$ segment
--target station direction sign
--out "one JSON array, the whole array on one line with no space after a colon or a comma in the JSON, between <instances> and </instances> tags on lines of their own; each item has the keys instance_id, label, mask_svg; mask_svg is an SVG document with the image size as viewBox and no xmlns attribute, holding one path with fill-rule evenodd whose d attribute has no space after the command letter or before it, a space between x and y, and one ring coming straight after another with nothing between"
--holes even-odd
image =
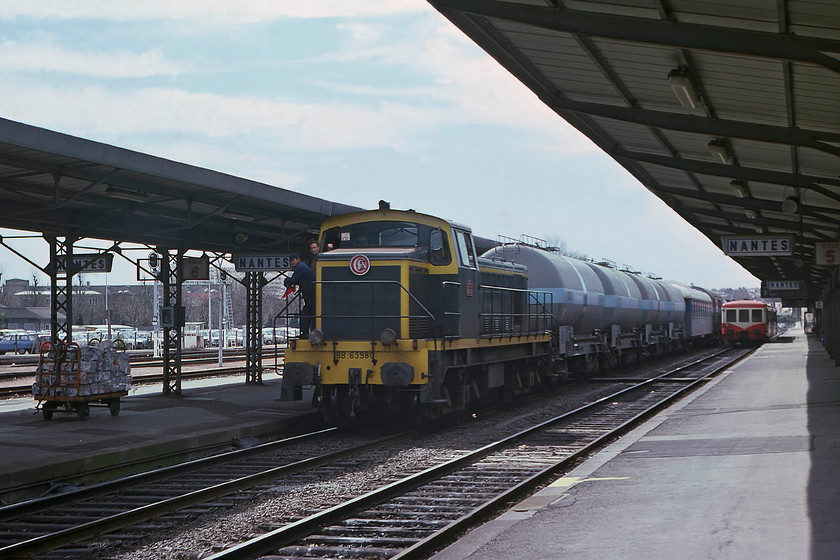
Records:
<instances>
[{"instance_id":1,"label":"station direction sign","mask_svg":"<svg viewBox=\"0 0 840 560\"><path fill-rule=\"evenodd\" d=\"M235 271L240 272L284 271L291 270L291 254L250 254L246 255L233 255Z\"/></svg>"},{"instance_id":2,"label":"station direction sign","mask_svg":"<svg viewBox=\"0 0 840 560\"><path fill-rule=\"evenodd\" d=\"M73 265L72 274L103 273L111 272L113 261L113 253L104 253L102 254L77 254L73 255ZM58 270L67 271L66 257L58 257L56 265Z\"/></svg>"},{"instance_id":3,"label":"station direction sign","mask_svg":"<svg viewBox=\"0 0 840 560\"><path fill-rule=\"evenodd\" d=\"M795 236L722 236L722 247L725 254L732 256L792 256L795 243Z\"/></svg>"},{"instance_id":4,"label":"station direction sign","mask_svg":"<svg viewBox=\"0 0 840 560\"><path fill-rule=\"evenodd\" d=\"M761 282L761 297L774 298L807 297L808 294L807 285L804 281L796 280L766 280Z\"/></svg>"}]
</instances>

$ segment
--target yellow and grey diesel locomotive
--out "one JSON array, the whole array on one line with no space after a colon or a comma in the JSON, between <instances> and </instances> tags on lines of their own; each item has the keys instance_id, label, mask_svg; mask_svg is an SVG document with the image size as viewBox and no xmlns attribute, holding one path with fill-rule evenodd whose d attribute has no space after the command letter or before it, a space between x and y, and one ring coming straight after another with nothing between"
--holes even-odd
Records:
<instances>
[{"instance_id":1,"label":"yellow and grey diesel locomotive","mask_svg":"<svg viewBox=\"0 0 840 560\"><path fill-rule=\"evenodd\" d=\"M720 301L701 289L687 288L565 257L522 244L501 245L479 256L469 227L413 211L399 211L386 208L334 217L323 223L319 242L323 250L317 257L315 321L307 339L291 340L285 356L283 377L285 386L314 385L316 402L327 420L343 425L370 416L393 414L414 418L431 418L550 386L571 373L580 377L598 368L681 347L691 340L710 340L720 333Z\"/></svg>"}]
</instances>

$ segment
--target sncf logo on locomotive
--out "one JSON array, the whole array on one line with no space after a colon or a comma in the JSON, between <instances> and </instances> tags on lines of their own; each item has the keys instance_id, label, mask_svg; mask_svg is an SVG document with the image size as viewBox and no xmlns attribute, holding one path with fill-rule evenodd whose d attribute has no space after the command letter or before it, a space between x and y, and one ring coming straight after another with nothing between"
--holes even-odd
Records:
<instances>
[{"instance_id":1,"label":"sncf logo on locomotive","mask_svg":"<svg viewBox=\"0 0 840 560\"><path fill-rule=\"evenodd\" d=\"M353 273L358 276L362 276L366 274L369 270L371 265L369 260L367 256L363 255L356 255L351 258L350 263L350 268Z\"/></svg>"}]
</instances>

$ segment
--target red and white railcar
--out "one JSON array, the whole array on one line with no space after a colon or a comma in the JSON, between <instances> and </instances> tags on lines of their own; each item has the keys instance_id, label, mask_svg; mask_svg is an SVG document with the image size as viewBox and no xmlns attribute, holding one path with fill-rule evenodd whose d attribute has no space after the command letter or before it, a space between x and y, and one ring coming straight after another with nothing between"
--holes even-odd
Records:
<instances>
[{"instance_id":1,"label":"red and white railcar","mask_svg":"<svg viewBox=\"0 0 840 560\"><path fill-rule=\"evenodd\" d=\"M738 342L760 344L775 336L777 327L776 310L763 302L747 300L725 302L722 307L722 338L726 343L734 344Z\"/></svg>"}]
</instances>

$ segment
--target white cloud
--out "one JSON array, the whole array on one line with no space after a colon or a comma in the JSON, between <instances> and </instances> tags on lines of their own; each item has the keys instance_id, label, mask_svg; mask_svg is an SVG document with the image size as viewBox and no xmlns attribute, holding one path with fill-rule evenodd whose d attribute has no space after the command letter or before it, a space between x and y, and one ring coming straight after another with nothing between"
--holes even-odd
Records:
<instances>
[{"instance_id":1,"label":"white cloud","mask_svg":"<svg viewBox=\"0 0 840 560\"><path fill-rule=\"evenodd\" d=\"M262 136L276 150L354 150L372 147L404 147L414 135L429 130L433 124L451 119L453 112L422 109L403 104L385 103L374 109L339 103L315 104L283 102L244 96L236 97L166 88L146 88L123 93L98 86L81 86L70 88L57 88L37 83L31 84L6 82L0 84L0 95L4 100L4 117L94 139L137 134L171 134L180 137L199 137L216 138L242 136Z\"/></svg>"},{"instance_id":2,"label":"white cloud","mask_svg":"<svg viewBox=\"0 0 840 560\"><path fill-rule=\"evenodd\" d=\"M323 18L378 17L383 15L420 12L432 9L424 0L381 0L374 2L343 0L323 0L311 1L289 0L239 0L235 2L228 0L155 0L129 1L75 0L71 2L64 0L5 0L0 15L0 19L28 18L33 19L85 19L118 21L161 20L185 21L210 25L227 25L262 22L274 19L297 18Z\"/></svg>"},{"instance_id":3,"label":"white cloud","mask_svg":"<svg viewBox=\"0 0 840 560\"><path fill-rule=\"evenodd\" d=\"M114 52L86 52L69 50L47 43L20 43L12 41L7 41L0 44L0 71L9 72L39 72L46 71L97 77L116 78L133 78L180 74L183 70L178 65L165 61L161 50L155 49L140 53L133 53L125 50Z\"/></svg>"}]
</instances>

